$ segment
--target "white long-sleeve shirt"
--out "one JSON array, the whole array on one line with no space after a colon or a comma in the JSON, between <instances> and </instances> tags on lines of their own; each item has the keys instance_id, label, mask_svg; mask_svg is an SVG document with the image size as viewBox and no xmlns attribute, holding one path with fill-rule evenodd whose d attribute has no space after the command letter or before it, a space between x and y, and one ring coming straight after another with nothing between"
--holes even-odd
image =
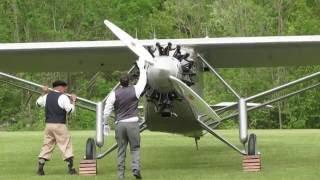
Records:
<instances>
[{"instance_id":1,"label":"white long-sleeve shirt","mask_svg":"<svg viewBox=\"0 0 320 180\"><path fill-rule=\"evenodd\" d=\"M115 93L113 90L109 95L106 101L103 116L105 124L108 124L107 121L108 118L114 109L114 104L116 100ZM146 71L143 67L143 69L140 69L140 74L139 79L136 85L134 85L135 93L136 93L136 97L139 99L142 93L143 92L147 82L147 78ZM121 120L121 122L136 122L140 119L137 117L132 117L130 118Z\"/></svg>"},{"instance_id":2,"label":"white long-sleeve shirt","mask_svg":"<svg viewBox=\"0 0 320 180\"><path fill-rule=\"evenodd\" d=\"M63 94L58 98L58 103L59 107L63 109L68 113L74 112L75 108L75 106L71 103L69 97ZM36 104L41 107L45 107L46 103L47 95L46 93L45 95L41 96L37 99Z\"/></svg>"}]
</instances>

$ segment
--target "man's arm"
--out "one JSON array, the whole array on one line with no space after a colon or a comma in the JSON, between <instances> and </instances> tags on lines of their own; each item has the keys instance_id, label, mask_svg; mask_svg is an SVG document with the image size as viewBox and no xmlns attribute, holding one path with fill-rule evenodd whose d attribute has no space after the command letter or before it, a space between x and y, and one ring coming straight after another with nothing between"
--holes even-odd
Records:
<instances>
[{"instance_id":1,"label":"man's arm","mask_svg":"<svg viewBox=\"0 0 320 180\"><path fill-rule=\"evenodd\" d=\"M139 68L140 72L139 79L137 83L134 87L135 89L137 99L138 98L140 98L140 96L144 90L145 87L147 82L147 76L145 68L144 69L145 64L143 60L139 59L137 62L137 64Z\"/></svg>"},{"instance_id":2,"label":"man's arm","mask_svg":"<svg viewBox=\"0 0 320 180\"><path fill-rule=\"evenodd\" d=\"M38 107L45 107L46 100L46 96L48 95L44 94L46 95L42 95L37 99L36 104Z\"/></svg>"},{"instance_id":3,"label":"man's arm","mask_svg":"<svg viewBox=\"0 0 320 180\"><path fill-rule=\"evenodd\" d=\"M70 101L71 100L67 97L69 96L67 96L63 94L63 95L60 96L58 100L58 102L59 106L63 109L68 113L73 113L75 109L75 99L73 99Z\"/></svg>"},{"instance_id":4,"label":"man's arm","mask_svg":"<svg viewBox=\"0 0 320 180\"><path fill-rule=\"evenodd\" d=\"M113 90L108 97L106 101L104 110L103 115L104 123L107 124L109 123L107 121L114 108L115 97L115 93Z\"/></svg>"},{"instance_id":5,"label":"man's arm","mask_svg":"<svg viewBox=\"0 0 320 180\"><path fill-rule=\"evenodd\" d=\"M41 107L45 107L47 94L49 91L49 90L48 86L43 86L42 91L43 89L42 95L37 99L36 104L37 106Z\"/></svg>"}]
</instances>

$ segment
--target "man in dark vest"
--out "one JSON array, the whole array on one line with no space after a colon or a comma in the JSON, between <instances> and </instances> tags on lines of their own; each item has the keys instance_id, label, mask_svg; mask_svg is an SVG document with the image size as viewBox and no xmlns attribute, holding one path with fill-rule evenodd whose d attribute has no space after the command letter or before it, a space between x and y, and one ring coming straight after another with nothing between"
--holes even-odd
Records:
<instances>
[{"instance_id":1,"label":"man in dark vest","mask_svg":"<svg viewBox=\"0 0 320 180\"><path fill-rule=\"evenodd\" d=\"M120 83L121 87L114 91L110 93L106 103L104 111L105 127L105 133L109 131L110 129L108 125L107 120L113 110L114 110L115 114L116 123L115 132L115 137L118 144L118 174L119 180L123 180L125 177L125 165L126 151L128 143L130 144L130 148L132 159L132 172L136 179L142 179L140 171L140 133L138 111L138 105L140 96L144 90L146 85L147 81L146 71L144 67L145 64L143 60L136 61L140 71L139 79L136 85L132 86L129 85L129 78L127 74L123 74L120 78Z\"/></svg>"},{"instance_id":2,"label":"man in dark vest","mask_svg":"<svg viewBox=\"0 0 320 180\"><path fill-rule=\"evenodd\" d=\"M73 166L73 149L70 135L67 128L66 123L67 115L75 110L76 95L71 95L70 99L64 94L67 90L67 83L58 80L53 83L53 87L54 91L49 91L46 85L43 89L44 92L42 96L39 97L36 103L38 106L46 108L45 109L46 125L44 133L44 137L43 144L41 151L38 157L39 159L39 165L37 174L42 176L45 175L44 168L45 162L50 160L54 149L56 144L57 144L62 153L63 160L67 162L68 166L68 172L72 175L77 173Z\"/></svg>"}]
</instances>

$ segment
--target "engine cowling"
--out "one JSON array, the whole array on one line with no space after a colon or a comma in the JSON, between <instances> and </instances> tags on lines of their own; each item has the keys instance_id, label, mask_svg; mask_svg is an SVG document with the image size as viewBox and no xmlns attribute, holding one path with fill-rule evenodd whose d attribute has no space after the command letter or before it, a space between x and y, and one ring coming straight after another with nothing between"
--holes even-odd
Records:
<instances>
[{"instance_id":1,"label":"engine cowling","mask_svg":"<svg viewBox=\"0 0 320 180\"><path fill-rule=\"evenodd\" d=\"M181 64L176 58L168 56L161 56L154 58L154 64L147 69L148 83L150 87L158 91L159 92L164 93L169 92L173 90L173 88L169 79L169 76L173 76L179 78L181 78Z\"/></svg>"}]
</instances>

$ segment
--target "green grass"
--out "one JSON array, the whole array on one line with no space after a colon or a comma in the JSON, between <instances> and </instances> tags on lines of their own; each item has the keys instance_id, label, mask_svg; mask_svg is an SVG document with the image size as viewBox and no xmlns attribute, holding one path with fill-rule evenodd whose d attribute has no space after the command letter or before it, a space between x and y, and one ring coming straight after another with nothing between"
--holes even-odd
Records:
<instances>
[{"instance_id":1,"label":"green grass","mask_svg":"<svg viewBox=\"0 0 320 180\"><path fill-rule=\"evenodd\" d=\"M170 179L192 180L199 179L234 179L253 180L266 179L270 180L283 179L320 179L320 130L257 130L259 148L262 154L263 171L256 173L248 173L242 172L241 165L241 156L208 134L199 141L200 150L196 151L193 139L177 135L148 132L143 133L142 138L142 174L145 179ZM110 179L112 180L117 179L116 174L116 152L98 162L99 175L95 177L90 177L70 176L66 174L66 164L62 162L58 148L56 148L53 158L46 166L46 177L39 177L35 175L37 164L37 156L39 152L42 141L42 132L0 132L0 180L21 179L21 180L34 179L50 179L54 180L59 179L95 179L100 180ZM91 131L72 131L73 142L76 156L76 167L84 153L84 149L86 138L95 134ZM238 143L237 131L231 130L219 131L232 141ZM129 170L130 166L129 161L127 161L127 179L133 179ZM108 145L114 142L113 136L108 139Z\"/></svg>"}]
</instances>

